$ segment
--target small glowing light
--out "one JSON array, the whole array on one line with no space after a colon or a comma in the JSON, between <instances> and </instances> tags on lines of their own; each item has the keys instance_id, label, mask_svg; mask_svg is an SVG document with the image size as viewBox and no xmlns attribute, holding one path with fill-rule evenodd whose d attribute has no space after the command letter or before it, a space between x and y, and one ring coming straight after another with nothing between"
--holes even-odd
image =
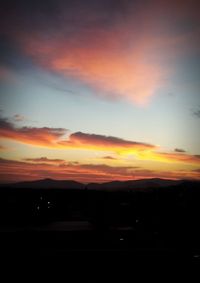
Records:
<instances>
[{"instance_id":1,"label":"small glowing light","mask_svg":"<svg viewBox=\"0 0 200 283\"><path fill-rule=\"evenodd\" d=\"M49 204L50 204L49 200L48 203Z\"/></svg>"},{"instance_id":2,"label":"small glowing light","mask_svg":"<svg viewBox=\"0 0 200 283\"><path fill-rule=\"evenodd\" d=\"M120 238L120 241L124 241L124 238Z\"/></svg>"},{"instance_id":3,"label":"small glowing light","mask_svg":"<svg viewBox=\"0 0 200 283\"><path fill-rule=\"evenodd\" d=\"M138 221L140 220L136 219L136 223L140 222Z\"/></svg>"},{"instance_id":4,"label":"small glowing light","mask_svg":"<svg viewBox=\"0 0 200 283\"><path fill-rule=\"evenodd\" d=\"M37 210L41 209L39 208L41 207L37 206Z\"/></svg>"},{"instance_id":5,"label":"small glowing light","mask_svg":"<svg viewBox=\"0 0 200 283\"><path fill-rule=\"evenodd\" d=\"M195 255L192 257L196 258L200 258L200 255Z\"/></svg>"}]
</instances>

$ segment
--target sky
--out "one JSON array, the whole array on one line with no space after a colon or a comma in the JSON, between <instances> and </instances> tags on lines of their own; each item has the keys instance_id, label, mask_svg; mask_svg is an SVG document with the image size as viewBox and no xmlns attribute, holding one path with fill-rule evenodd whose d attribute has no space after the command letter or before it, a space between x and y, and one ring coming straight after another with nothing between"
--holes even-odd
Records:
<instances>
[{"instance_id":1,"label":"sky","mask_svg":"<svg viewBox=\"0 0 200 283\"><path fill-rule=\"evenodd\" d=\"M1 0L0 23L0 182L4 183L47 178L73 180L86 183L149 178L182 179L200 180L200 32L199 1L193 0L142 0L90 0L8 1Z\"/></svg>"}]
</instances>

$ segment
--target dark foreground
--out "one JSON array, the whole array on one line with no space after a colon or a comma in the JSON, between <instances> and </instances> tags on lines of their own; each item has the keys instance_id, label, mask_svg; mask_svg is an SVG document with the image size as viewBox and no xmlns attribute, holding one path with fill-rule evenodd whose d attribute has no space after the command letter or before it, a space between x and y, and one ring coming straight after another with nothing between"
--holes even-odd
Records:
<instances>
[{"instance_id":1,"label":"dark foreground","mask_svg":"<svg viewBox=\"0 0 200 283\"><path fill-rule=\"evenodd\" d=\"M163 261L167 260L171 261L192 262L200 263L200 249L199 240L192 235L177 235L172 233L164 235L143 233L139 233L131 227L108 228L108 230L94 229L89 222L56 222L51 224L29 227L2 227L0 232L1 240L0 246L1 254L1 258L29 259L50 258L62 258L63 260L74 259L78 263L79 260L96 260L100 257L104 257L104 262L111 260L123 262L129 258L133 260L146 260Z\"/></svg>"},{"instance_id":2,"label":"dark foreground","mask_svg":"<svg viewBox=\"0 0 200 283\"><path fill-rule=\"evenodd\" d=\"M25 261L33 260L36 262L46 260L70 262L70 266L82 267L86 270L92 266L105 267L115 266L119 270L124 266L133 266L133 262L150 264L155 262L160 264L185 262L200 263L200 192L199 183L186 182L174 187L158 188L145 190L121 191L99 191L83 189L78 190L21 188L1 188L0 247L0 254L1 260L18 262L19 258Z\"/></svg>"}]
</instances>

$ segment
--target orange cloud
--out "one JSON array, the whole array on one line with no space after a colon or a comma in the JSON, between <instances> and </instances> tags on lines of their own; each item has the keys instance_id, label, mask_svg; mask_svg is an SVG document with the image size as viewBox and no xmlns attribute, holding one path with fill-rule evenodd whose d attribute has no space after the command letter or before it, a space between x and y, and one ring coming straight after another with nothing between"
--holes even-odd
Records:
<instances>
[{"instance_id":1,"label":"orange cloud","mask_svg":"<svg viewBox=\"0 0 200 283\"><path fill-rule=\"evenodd\" d=\"M165 73L162 68L158 64L150 62L148 58L147 42L139 40L140 41L127 51L125 47L118 46L118 43L124 40L121 35L117 39L114 34L106 33L96 32L95 34L98 38L100 48L89 46L85 48L73 48L73 50L65 50L66 43L64 41L61 51L56 57L49 56L49 68L54 70L66 76L72 75L73 77L77 78L92 87L97 91L99 96L107 96L113 98L126 98L138 104L143 104L147 102L151 96L153 96L158 88L163 82ZM104 46L100 46L100 42L104 42Z\"/></svg>"},{"instance_id":2,"label":"orange cloud","mask_svg":"<svg viewBox=\"0 0 200 283\"><path fill-rule=\"evenodd\" d=\"M155 152L154 155L155 160L167 162L178 162L188 164L200 164L200 155L193 155L182 153L169 153L159 152Z\"/></svg>"},{"instance_id":3,"label":"orange cloud","mask_svg":"<svg viewBox=\"0 0 200 283\"><path fill-rule=\"evenodd\" d=\"M51 44L43 38L38 39L38 34L34 39L34 33L31 38L26 36L23 39L23 46L28 54L34 57L37 62L48 69L55 71L65 77L72 77L76 80L80 81L94 89L97 95L113 99L119 98L123 99L127 99L132 102L141 105L146 104L149 100L164 83L168 77L170 70L164 64L160 65L161 55L157 50L166 47L163 41L145 31L140 29L140 36L134 27L130 23L128 26L119 26L113 29L104 30L96 29L85 33L85 38L79 37L74 39L75 45L64 38L59 39ZM165 50L164 57L169 53Z\"/></svg>"},{"instance_id":4,"label":"orange cloud","mask_svg":"<svg viewBox=\"0 0 200 283\"><path fill-rule=\"evenodd\" d=\"M59 144L61 146L68 148L68 147L84 149L98 150L105 151L110 151L120 153L124 153L128 152L128 153L140 151L150 150L155 148L155 146L150 144L126 140L115 137L109 136L100 135L83 133L81 132L77 132L72 134L71 134L68 141L60 141Z\"/></svg>"},{"instance_id":5,"label":"orange cloud","mask_svg":"<svg viewBox=\"0 0 200 283\"><path fill-rule=\"evenodd\" d=\"M62 128L51 128L45 127L41 128L27 127L16 127L6 119L0 118L0 139L9 139L29 145L44 147L55 149L88 150L102 151L110 153L114 153L119 155L126 155L133 156L140 160L146 160L171 163L194 164L200 164L200 156L187 154L176 150L175 152L159 152L157 146L146 143L127 140L111 136L84 133L80 132L73 133L66 137L67 130ZM41 160L46 163L51 161L46 159L45 159Z\"/></svg>"},{"instance_id":6,"label":"orange cloud","mask_svg":"<svg viewBox=\"0 0 200 283\"><path fill-rule=\"evenodd\" d=\"M75 163L71 162L63 164L43 163L35 161L33 162L28 162L3 159L0 159L0 178L1 182L8 182L24 180L31 180L50 177L57 179L72 179L83 182L100 181L102 182L115 179L126 180L134 178L134 173L135 167L115 167L99 164L101 165L83 164ZM37 159L40 160L40 158Z\"/></svg>"},{"instance_id":7,"label":"orange cloud","mask_svg":"<svg viewBox=\"0 0 200 283\"><path fill-rule=\"evenodd\" d=\"M0 121L0 138L8 139L17 141L26 144L39 146L54 147L55 145L59 140L61 138L67 133L67 130L62 128L54 128L42 127L44 128L25 127L17 128L10 122L6 119L1 118Z\"/></svg>"},{"instance_id":8,"label":"orange cloud","mask_svg":"<svg viewBox=\"0 0 200 283\"><path fill-rule=\"evenodd\" d=\"M173 76L173 72L178 55L186 50L190 52L194 48L198 49L199 21L199 4L197 0L167 1L160 0L144 1L103 1L88 1L80 2L66 1L56 1L51 8L45 9L41 14L41 7L39 3L35 5L14 5L12 9L4 4L5 9L0 18L0 26L1 32L12 39L22 51L32 58L34 63L44 67L48 70L54 71L65 77L72 77L95 89L94 93L104 97L128 99L137 104L144 104L169 80L169 76Z\"/></svg>"},{"instance_id":9,"label":"orange cloud","mask_svg":"<svg viewBox=\"0 0 200 283\"><path fill-rule=\"evenodd\" d=\"M66 140L65 136L68 130L61 128L51 128L45 127L41 128L25 127L16 127L6 119L0 118L0 138L9 139L20 142L25 144L38 146L42 146L50 148L65 149L82 149L106 151L112 151L120 153L132 152L139 151L149 150L155 148L155 146L150 144L126 140L115 137L78 132L71 134Z\"/></svg>"},{"instance_id":10,"label":"orange cloud","mask_svg":"<svg viewBox=\"0 0 200 283\"><path fill-rule=\"evenodd\" d=\"M139 10L137 15L135 11L133 16L127 13L127 18L122 21L116 21L107 27L102 28L102 23L98 26L91 25L76 31L77 27L71 27L68 23L68 15L63 14L60 30L55 33L50 32L49 36L44 36L43 32L39 30L35 30L23 33L19 32L16 37L21 47L29 56L33 57L35 62L66 77L71 77L93 88L98 95L104 97L127 99L137 104L145 104L156 92L164 83L168 77L170 70L160 62L165 57L168 52L166 45L169 39L162 36L158 28L162 24L152 22L151 17L145 13L147 12ZM92 15L86 15L90 19ZM48 33L48 29L44 34Z\"/></svg>"},{"instance_id":11,"label":"orange cloud","mask_svg":"<svg viewBox=\"0 0 200 283\"><path fill-rule=\"evenodd\" d=\"M126 2L116 11L116 6L110 11L109 18L104 18L105 11L95 9L91 11L90 5L86 8L80 11L78 7L69 14L70 6L62 10L58 9L60 14L59 25L56 24L49 30L45 24L45 30L33 30L26 32L19 32L16 36L21 48L39 64L66 77L72 77L95 89L95 93L104 97L127 99L137 104L145 104L154 95L159 88L163 86L172 74L174 67L174 60L183 50L193 48L197 36L190 32L185 31L179 27L188 22L198 23L198 14L195 9L195 3L186 3L189 1L166 1L155 0L153 1L146 1L145 4ZM44 24L41 19L41 25L43 28ZM77 24L77 16L80 20ZM125 11L125 18L122 11ZM105 20L108 20L105 26Z\"/></svg>"},{"instance_id":12,"label":"orange cloud","mask_svg":"<svg viewBox=\"0 0 200 283\"><path fill-rule=\"evenodd\" d=\"M71 163L71 162L63 164L44 163L36 162L25 162L13 160L9 160L0 158L0 182L12 182L28 180L33 180L45 178L51 178L61 180L66 179L72 179L81 182L103 182L117 180L127 180L136 179L151 178L155 178L186 179L200 179L200 174L198 170L179 170L171 172L172 171L156 171L144 169L138 167L124 166L125 167L120 166L116 167L103 164L89 164Z\"/></svg>"}]
</instances>

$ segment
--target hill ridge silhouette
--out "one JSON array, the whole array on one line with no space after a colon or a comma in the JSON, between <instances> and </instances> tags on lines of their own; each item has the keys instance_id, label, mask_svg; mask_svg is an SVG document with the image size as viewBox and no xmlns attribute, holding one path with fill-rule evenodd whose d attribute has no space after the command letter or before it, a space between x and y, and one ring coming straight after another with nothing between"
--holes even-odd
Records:
<instances>
[{"instance_id":1,"label":"hill ridge silhouette","mask_svg":"<svg viewBox=\"0 0 200 283\"><path fill-rule=\"evenodd\" d=\"M93 182L86 184L72 180L58 180L50 178L46 178L42 179L29 181L18 182L10 184L6 184L6 187L17 188L24 188L47 189L52 189L50 188L59 189L80 189L95 190L118 191L140 190L154 188L158 188L171 187L179 185L186 182L199 182L194 180L177 180L157 178L144 179L132 180L123 181L117 180L107 182L99 183Z\"/></svg>"}]
</instances>

